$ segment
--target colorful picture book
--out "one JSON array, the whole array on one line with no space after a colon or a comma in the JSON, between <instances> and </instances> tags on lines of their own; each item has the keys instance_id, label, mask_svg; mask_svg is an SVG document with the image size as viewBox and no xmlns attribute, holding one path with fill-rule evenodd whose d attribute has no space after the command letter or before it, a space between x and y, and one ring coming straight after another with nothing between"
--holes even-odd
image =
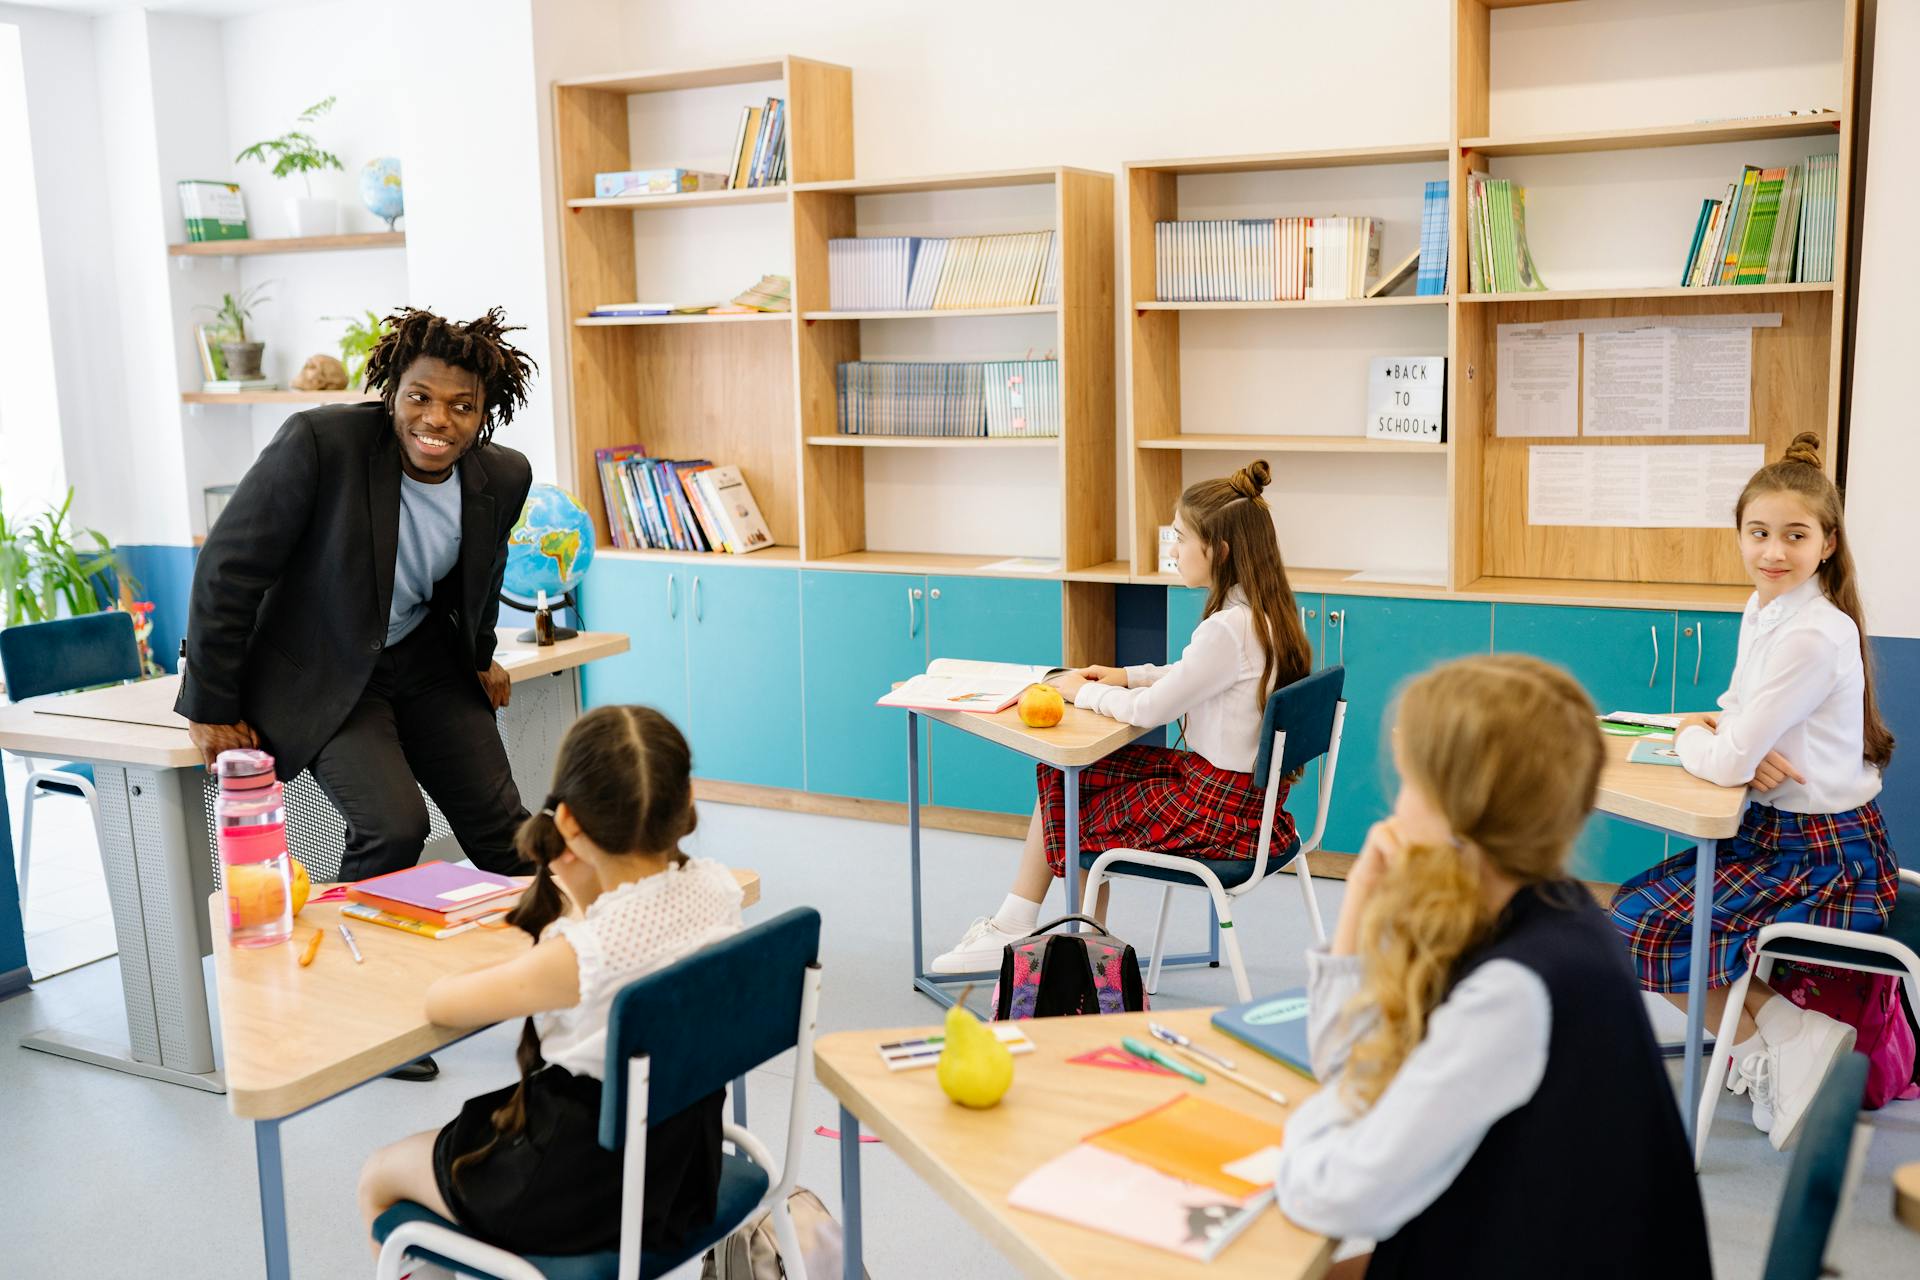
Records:
<instances>
[{"instance_id":1,"label":"colorful picture book","mask_svg":"<svg viewBox=\"0 0 1920 1280\"><path fill-rule=\"evenodd\" d=\"M1260 219L1163 221L1155 224L1156 296L1161 301L1272 301L1353 299L1364 297L1379 273L1382 220L1368 217L1325 216Z\"/></svg>"},{"instance_id":2,"label":"colorful picture book","mask_svg":"<svg viewBox=\"0 0 1920 1280\"><path fill-rule=\"evenodd\" d=\"M1064 669L1009 663L942 658L933 660L923 674L915 676L878 699L875 705L926 710L965 711L992 714L1013 705L1026 688L1062 673Z\"/></svg>"},{"instance_id":3,"label":"colorful picture book","mask_svg":"<svg viewBox=\"0 0 1920 1280\"><path fill-rule=\"evenodd\" d=\"M829 239L830 307L837 311L930 310L1048 305L1058 303L1058 240L1053 230L947 238L907 236Z\"/></svg>"},{"instance_id":4,"label":"colorful picture book","mask_svg":"<svg viewBox=\"0 0 1920 1280\"><path fill-rule=\"evenodd\" d=\"M842 434L933 437L1058 437L1063 423L1063 401L1058 361L1045 359L980 362L850 361L837 366L839 430Z\"/></svg>"},{"instance_id":5,"label":"colorful picture book","mask_svg":"<svg viewBox=\"0 0 1920 1280\"><path fill-rule=\"evenodd\" d=\"M1308 1005L1306 991L1303 986L1221 1009L1211 1017L1215 1029L1311 1079L1315 1078L1312 1068L1307 1029Z\"/></svg>"},{"instance_id":6,"label":"colorful picture book","mask_svg":"<svg viewBox=\"0 0 1920 1280\"><path fill-rule=\"evenodd\" d=\"M1683 763L1672 740L1664 737L1645 737L1633 744L1628 755L1628 763L1684 767Z\"/></svg>"},{"instance_id":7,"label":"colorful picture book","mask_svg":"<svg viewBox=\"0 0 1920 1280\"><path fill-rule=\"evenodd\" d=\"M1448 261L1450 249L1449 220L1449 182L1445 180L1427 181L1424 189L1416 296L1445 295L1448 285Z\"/></svg>"},{"instance_id":8,"label":"colorful picture book","mask_svg":"<svg viewBox=\"0 0 1920 1280\"><path fill-rule=\"evenodd\" d=\"M459 924L501 911L517 900L524 886L521 880L464 865L439 861L431 861L354 883L347 888L348 900L435 925Z\"/></svg>"},{"instance_id":9,"label":"colorful picture book","mask_svg":"<svg viewBox=\"0 0 1920 1280\"><path fill-rule=\"evenodd\" d=\"M472 920L452 925L438 925L393 913L363 903L347 902L340 909L341 916L352 921L373 924L409 933L431 940L444 940L476 929L481 926L482 920ZM504 913L506 907L501 907L498 913Z\"/></svg>"},{"instance_id":10,"label":"colorful picture book","mask_svg":"<svg viewBox=\"0 0 1920 1280\"><path fill-rule=\"evenodd\" d=\"M877 1050L891 1073L936 1065L945 1041L944 1034L936 1033L880 1044ZM1035 1045L1016 1022L991 1023L989 1028L1000 1042L1014 1055L1034 1052Z\"/></svg>"},{"instance_id":11,"label":"colorful picture book","mask_svg":"<svg viewBox=\"0 0 1920 1280\"><path fill-rule=\"evenodd\" d=\"M650 196L725 189L730 186L730 175L677 168L662 168L595 173L595 197L602 199L632 196Z\"/></svg>"},{"instance_id":12,"label":"colorful picture book","mask_svg":"<svg viewBox=\"0 0 1920 1280\"><path fill-rule=\"evenodd\" d=\"M1473 293L1541 291L1547 288L1533 262L1527 240L1525 224L1525 189L1509 180L1491 178L1483 173L1468 173L1469 286Z\"/></svg>"},{"instance_id":13,"label":"colorful picture book","mask_svg":"<svg viewBox=\"0 0 1920 1280\"><path fill-rule=\"evenodd\" d=\"M765 105L743 107L731 151L733 162L725 185L737 189L778 185L786 182L786 107L783 99L767 98Z\"/></svg>"},{"instance_id":14,"label":"colorful picture book","mask_svg":"<svg viewBox=\"0 0 1920 1280\"><path fill-rule=\"evenodd\" d=\"M618 549L748 553L774 544L746 481L736 467L716 467L709 460L648 459L643 445L633 444L595 450L595 455L611 537Z\"/></svg>"},{"instance_id":15,"label":"colorful picture book","mask_svg":"<svg viewBox=\"0 0 1920 1280\"><path fill-rule=\"evenodd\" d=\"M201 242L248 239L249 233L244 196L239 184L204 180L182 180L177 185L187 240L191 242Z\"/></svg>"},{"instance_id":16,"label":"colorful picture book","mask_svg":"<svg viewBox=\"0 0 1920 1280\"><path fill-rule=\"evenodd\" d=\"M1809 156L1804 164L1768 169L1747 165L1719 199L1702 200L1681 277L1682 287L1701 287L1832 281L1838 170L1836 153Z\"/></svg>"}]
</instances>

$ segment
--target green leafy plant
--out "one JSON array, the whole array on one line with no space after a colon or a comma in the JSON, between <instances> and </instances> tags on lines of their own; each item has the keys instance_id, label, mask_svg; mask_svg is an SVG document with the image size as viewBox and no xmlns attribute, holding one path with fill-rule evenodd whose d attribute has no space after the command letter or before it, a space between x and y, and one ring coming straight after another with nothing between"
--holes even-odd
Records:
<instances>
[{"instance_id":1,"label":"green leafy plant","mask_svg":"<svg viewBox=\"0 0 1920 1280\"><path fill-rule=\"evenodd\" d=\"M277 138L263 140L241 151L235 158L236 162L249 159L265 164L271 163L273 177L284 178L296 172L302 176L308 196L312 195L310 176L311 172L329 170L344 171L344 166L337 156L320 148L316 140L307 132L296 128ZM333 107L337 97L330 96L299 114L297 124L310 124Z\"/></svg>"},{"instance_id":2,"label":"green leafy plant","mask_svg":"<svg viewBox=\"0 0 1920 1280\"><path fill-rule=\"evenodd\" d=\"M368 357L379 341L391 332L391 327L370 308L365 313L365 321L351 317L329 316L322 319L345 322L348 326L339 341L339 347L347 375L349 389L360 387Z\"/></svg>"},{"instance_id":3,"label":"green leafy plant","mask_svg":"<svg viewBox=\"0 0 1920 1280\"><path fill-rule=\"evenodd\" d=\"M92 613L113 607L114 601L102 576L111 570L133 589L139 589L113 545L99 531L67 528L74 494L70 487L62 503L26 519L10 518L0 508L0 600L4 601L4 623L8 626ZM90 540L91 549L78 544Z\"/></svg>"},{"instance_id":4,"label":"green leafy plant","mask_svg":"<svg viewBox=\"0 0 1920 1280\"><path fill-rule=\"evenodd\" d=\"M219 324L236 335L232 340L238 342L249 341L246 326L255 308L272 300L263 294L266 282L242 291L238 294L224 293L222 304L217 307L204 303L195 309L211 313Z\"/></svg>"}]
</instances>

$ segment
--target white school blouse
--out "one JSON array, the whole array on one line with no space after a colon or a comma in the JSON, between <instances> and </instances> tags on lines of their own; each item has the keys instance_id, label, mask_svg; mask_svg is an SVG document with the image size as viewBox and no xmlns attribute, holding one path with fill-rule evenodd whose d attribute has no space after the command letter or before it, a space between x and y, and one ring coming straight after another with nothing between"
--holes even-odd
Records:
<instances>
[{"instance_id":1,"label":"white school blouse","mask_svg":"<svg viewBox=\"0 0 1920 1280\"><path fill-rule=\"evenodd\" d=\"M607 1024L613 998L629 983L741 928L742 891L726 867L708 858L689 858L686 863L604 892L580 915L556 919L541 937L565 937L578 958L580 999L573 1007L535 1016L543 1058L577 1075L604 1080Z\"/></svg>"},{"instance_id":2,"label":"white school blouse","mask_svg":"<svg viewBox=\"0 0 1920 1280\"><path fill-rule=\"evenodd\" d=\"M1147 664L1125 667L1130 688L1090 683L1080 688L1074 704L1137 726L1158 727L1186 715L1185 744L1219 770L1252 772L1264 709L1259 693L1265 659L1244 594L1235 588L1223 608L1200 623L1178 662L1164 666Z\"/></svg>"},{"instance_id":3,"label":"white school blouse","mask_svg":"<svg viewBox=\"0 0 1920 1280\"><path fill-rule=\"evenodd\" d=\"M1718 700L1722 709L1717 732L1696 724L1677 736L1676 749L1684 766L1695 775L1725 787L1749 783L1759 762L1776 749L1807 779L1804 784L1791 780L1755 797L1769 806L1793 813L1835 814L1858 808L1875 798L1882 786L1879 768L1864 761L1863 667L1858 629L1850 618L1827 599L1815 578L1761 607L1756 592L1745 605L1731 686Z\"/></svg>"}]
</instances>

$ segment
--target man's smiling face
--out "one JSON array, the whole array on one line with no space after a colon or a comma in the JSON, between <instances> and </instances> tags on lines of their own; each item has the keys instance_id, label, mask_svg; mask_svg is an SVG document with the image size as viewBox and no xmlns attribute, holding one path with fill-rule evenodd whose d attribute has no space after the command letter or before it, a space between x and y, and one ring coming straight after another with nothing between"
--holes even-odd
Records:
<instances>
[{"instance_id":1,"label":"man's smiling face","mask_svg":"<svg viewBox=\"0 0 1920 1280\"><path fill-rule=\"evenodd\" d=\"M392 415L395 433L400 444L406 473L429 483L445 479L458 459L473 447L485 419L484 386L476 374L431 356L417 358L401 375L394 399Z\"/></svg>"}]
</instances>

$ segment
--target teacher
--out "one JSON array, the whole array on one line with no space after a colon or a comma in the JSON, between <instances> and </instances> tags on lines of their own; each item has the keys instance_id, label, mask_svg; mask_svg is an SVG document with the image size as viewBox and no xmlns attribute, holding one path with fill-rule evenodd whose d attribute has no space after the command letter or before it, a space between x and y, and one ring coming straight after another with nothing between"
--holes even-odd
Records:
<instances>
[{"instance_id":1,"label":"teacher","mask_svg":"<svg viewBox=\"0 0 1920 1280\"><path fill-rule=\"evenodd\" d=\"M184 676L176 706L209 767L223 749L258 747L272 753L282 780L309 769L348 827L339 878L348 882L415 864L430 832L422 787L444 814L464 854L488 871L521 871L512 838L526 816L493 715L510 700L509 676L492 657L509 533L526 500L532 476L526 457L491 438L525 403L534 361L504 340L509 328L499 307L465 324L402 307L367 359L365 381L381 400L319 407L290 417L245 475L206 541L193 575Z\"/></svg>"}]
</instances>

